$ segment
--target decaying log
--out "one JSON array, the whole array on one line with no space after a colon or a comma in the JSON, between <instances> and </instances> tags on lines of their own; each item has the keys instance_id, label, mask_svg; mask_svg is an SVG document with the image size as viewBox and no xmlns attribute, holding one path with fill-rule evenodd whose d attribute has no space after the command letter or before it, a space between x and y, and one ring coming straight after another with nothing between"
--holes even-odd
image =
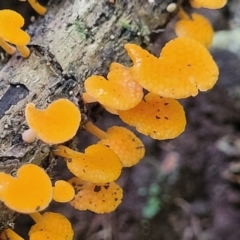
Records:
<instances>
[{"instance_id":1,"label":"decaying log","mask_svg":"<svg viewBox=\"0 0 240 240\"><path fill-rule=\"evenodd\" d=\"M112 61L117 61L125 64L129 62L123 47L126 42L134 42L140 44L144 41L147 42L149 34L160 28L164 28L174 13L169 13L166 9L173 0L157 0L153 1L147 0L65 0L57 2L53 2L45 16L38 19L34 24L29 27L29 31L32 36L31 47L32 54L27 60L16 55L12 57L8 63L4 65L0 71L0 171L15 174L17 169L24 163L31 162L49 169L51 146L39 141L29 144L23 142L21 134L27 127L24 116L24 108L28 102L34 102L38 108L45 108L48 103L60 97L68 98L80 106L82 113L87 113L80 99L84 79L93 74L106 74ZM0 203L0 229L12 226L16 214ZM180 6L182 0L178 0L176 5Z\"/></svg>"}]
</instances>

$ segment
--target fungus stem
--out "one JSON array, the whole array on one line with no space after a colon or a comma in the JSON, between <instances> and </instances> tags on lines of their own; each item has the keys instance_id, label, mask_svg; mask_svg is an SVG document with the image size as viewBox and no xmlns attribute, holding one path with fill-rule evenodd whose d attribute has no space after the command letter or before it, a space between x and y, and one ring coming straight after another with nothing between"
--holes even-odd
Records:
<instances>
[{"instance_id":1,"label":"fungus stem","mask_svg":"<svg viewBox=\"0 0 240 240\"><path fill-rule=\"evenodd\" d=\"M34 0L28 0L28 1L31 6L38 14L43 15L44 15L47 9L40 4L39 5L38 1Z\"/></svg>"},{"instance_id":2,"label":"fungus stem","mask_svg":"<svg viewBox=\"0 0 240 240\"><path fill-rule=\"evenodd\" d=\"M4 40L5 39L0 38L0 45L8 54L13 55L15 53L16 49L16 48L12 46Z\"/></svg>"},{"instance_id":3,"label":"fungus stem","mask_svg":"<svg viewBox=\"0 0 240 240\"><path fill-rule=\"evenodd\" d=\"M89 132L95 136L100 139L103 139L108 138L108 134L103 131L96 126L92 123L89 120L84 126L85 129Z\"/></svg>"},{"instance_id":4,"label":"fungus stem","mask_svg":"<svg viewBox=\"0 0 240 240\"><path fill-rule=\"evenodd\" d=\"M178 12L177 14L180 19L184 19L189 20L190 18L188 14L184 11L182 7L181 7Z\"/></svg>"},{"instance_id":5,"label":"fungus stem","mask_svg":"<svg viewBox=\"0 0 240 240\"><path fill-rule=\"evenodd\" d=\"M5 229L2 233L1 232L0 239L8 239L21 240L25 240L20 236L16 233L16 232L9 228Z\"/></svg>"},{"instance_id":6,"label":"fungus stem","mask_svg":"<svg viewBox=\"0 0 240 240\"><path fill-rule=\"evenodd\" d=\"M42 220L43 217L42 216L39 212L35 212L33 213L28 214L30 215L30 216L36 223Z\"/></svg>"},{"instance_id":7,"label":"fungus stem","mask_svg":"<svg viewBox=\"0 0 240 240\"><path fill-rule=\"evenodd\" d=\"M30 128L31 129L26 130L22 133L22 137L23 141L27 142L25 143L30 143L34 142L37 136L35 132Z\"/></svg>"},{"instance_id":8,"label":"fungus stem","mask_svg":"<svg viewBox=\"0 0 240 240\"><path fill-rule=\"evenodd\" d=\"M29 57L30 53L30 51L28 47L24 45L22 46L17 45L17 48L20 53L21 53L22 57L26 58Z\"/></svg>"}]
</instances>

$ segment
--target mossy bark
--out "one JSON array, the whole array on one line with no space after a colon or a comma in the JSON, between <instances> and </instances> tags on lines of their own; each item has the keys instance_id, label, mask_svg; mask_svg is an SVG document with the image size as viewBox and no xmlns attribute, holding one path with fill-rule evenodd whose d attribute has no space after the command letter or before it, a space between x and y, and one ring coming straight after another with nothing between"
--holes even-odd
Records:
<instances>
[{"instance_id":1,"label":"mossy bark","mask_svg":"<svg viewBox=\"0 0 240 240\"><path fill-rule=\"evenodd\" d=\"M86 109L81 100L81 93L83 89L83 81L92 74L106 75L111 62L117 61L128 65L129 60L123 47L126 42L133 42L139 44L148 43L150 33L164 27L174 14L166 12L166 7L173 1L169 0L155 0L154 4L146 0L121 0L112 2L108 0L66 0L55 2L48 8L48 12L45 16L38 19L29 29L32 39L30 48L32 53L28 59L24 59L16 55L11 58L9 62L4 65L0 71L0 171L15 174L18 167L27 162L31 162L49 169L51 168L51 146L38 141L31 144L24 143L21 137L21 133L28 128L24 116L24 109L27 103L34 102L38 108L45 108L49 102L61 97L67 98L78 104L84 116L83 121L87 120ZM16 214L0 203L0 229L12 226ZM178 8L183 0L177 0Z\"/></svg>"}]
</instances>

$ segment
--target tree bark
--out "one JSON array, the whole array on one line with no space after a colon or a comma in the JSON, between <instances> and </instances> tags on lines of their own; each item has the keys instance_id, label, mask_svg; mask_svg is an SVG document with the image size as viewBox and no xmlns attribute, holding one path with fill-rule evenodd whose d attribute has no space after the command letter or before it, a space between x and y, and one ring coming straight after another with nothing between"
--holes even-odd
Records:
<instances>
[{"instance_id":1,"label":"tree bark","mask_svg":"<svg viewBox=\"0 0 240 240\"><path fill-rule=\"evenodd\" d=\"M32 37L31 46L31 55L27 60L15 55L0 69L0 170L15 175L18 168L25 163L33 163L42 166L49 171L54 163L51 157L51 146L38 140L31 144L24 143L21 137L21 133L28 128L24 116L24 110L27 103L34 102L38 108L45 108L49 102L62 97L67 98L79 105L81 111L84 116L83 121L87 120L86 109L81 100L81 94L83 90L83 82L89 76L95 74L105 75L111 62L115 61L126 64L130 62L123 47L126 42L133 42L139 44L148 43L150 34L160 28L164 28L174 14L167 12L166 8L173 0L157 0L153 3L147 0L121 0L112 2L111 0L65 0L55 2L49 7L46 15L38 19L28 30ZM16 213L10 210L0 203L0 229L13 226ZM178 8L183 0L177 0Z\"/></svg>"}]
</instances>

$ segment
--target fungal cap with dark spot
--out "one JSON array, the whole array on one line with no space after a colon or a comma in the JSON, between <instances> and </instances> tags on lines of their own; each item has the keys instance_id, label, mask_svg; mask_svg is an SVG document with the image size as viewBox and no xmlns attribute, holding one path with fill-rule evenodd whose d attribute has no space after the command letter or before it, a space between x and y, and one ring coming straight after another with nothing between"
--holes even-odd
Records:
<instances>
[{"instance_id":1,"label":"fungal cap with dark spot","mask_svg":"<svg viewBox=\"0 0 240 240\"><path fill-rule=\"evenodd\" d=\"M54 154L66 158L67 166L72 173L76 176L86 181L97 183L104 183L116 180L120 176L122 167L121 161L115 152L109 148L105 146L98 144L94 144L96 145L92 145L85 149L85 154L72 150L64 146L60 145L55 149Z\"/></svg>"},{"instance_id":2,"label":"fungal cap with dark spot","mask_svg":"<svg viewBox=\"0 0 240 240\"><path fill-rule=\"evenodd\" d=\"M191 38L181 37L169 41L162 50L159 60L153 56L151 57L149 53L139 47L132 47L132 44L124 45L134 64L132 68L132 71L139 84L141 85L150 92L168 98L176 98L174 99L184 98L197 95L199 90L204 91L211 89L215 84L218 78L219 71L217 66L209 52L202 44Z\"/></svg>"},{"instance_id":3,"label":"fungal cap with dark spot","mask_svg":"<svg viewBox=\"0 0 240 240\"><path fill-rule=\"evenodd\" d=\"M76 177L74 177L68 181L74 186L76 194L74 199L70 203L73 207L79 210L88 210L92 211L96 213L108 213L114 211L122 201L123 194L123 190L119 185L114 182L107 183L103 184L95 184L84 181Z\"/></svg>"},{"instance_id":4,"label":"fungal cap with dark spot","mask_svg":"<svg viewBox=\"0 0 240 240\"><path fill-rule=\"evenodd\" d=\"M145 148L141 140L132 132L126 128L122 127L113 126L107 130L108 138L101 139L98 143L107 146L115 152L119 157L123 165L123 167L130 167L138 163L143 157L145 153Z\"/></svg>"},{"instance_id":5,"label":"fungal cap with dark spot","mask_svg":"<svg viewBox=\"0 0 240 240\"><path fill-rule=\"evenodd\" d=\"M143 134L148 135L154 139L162 140L167 139L171 139L175 138L184 131L186 123L185 113L182 107L177 100L173 99L166 98L160 97L152 93L150 93L145 96L145 101L141 101L136 107L125 111L119 111L119 116L123 121L131 126L136 127L137 131Z\"/></svg>"},{"instance_id":6,"label":"fungal cap with dark spot","mask_svg":"<svg viewBox=\"0 0 240 240\"><path fill-rule=\"evenodd\" d=\"M41 220L36 223L36 224L32 226L29 232L30 239L32 239L32 235L36 237L36 240L38 239L40 240L39 237L43 235L36 233L40 231L44 233L43 237L44 236L48 236L52 237L54 235L56 240L64 240L72 240L73 238L73 230L71 224L68 219L61 214L60 213L46 212L42 215L42 216ZM42 239L42 240L47 239L49 238L43 238ZM50 238L51 240L55 240L51 238Z\"/></svg>"}]
</instances>

